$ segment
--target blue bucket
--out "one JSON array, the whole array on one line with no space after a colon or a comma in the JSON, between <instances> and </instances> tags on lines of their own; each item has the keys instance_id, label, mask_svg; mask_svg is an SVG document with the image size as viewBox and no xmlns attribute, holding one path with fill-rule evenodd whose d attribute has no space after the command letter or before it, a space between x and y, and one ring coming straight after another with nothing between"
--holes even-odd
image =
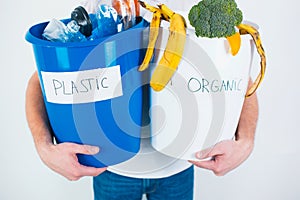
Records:
<instances>
[{"instance_id":1,"label":"blue bucket","mask_svg":"<svg viewBox=\"0 0 300 200\"><path fill-rule=\"evenodd\" d=\"M150 25L144 19L138 18L137 25L132 28L112 36L91 41L66 43L46 41L42 37L42 33L48 22L38 24L31 27L26 35L26 41L32 43L38 72L45 103L46 109L54 136L58 143L69 142L99 146L101 151L95 155L86 155L78 154L79 163L88 166L101 167L114 165L120 163L129 159L136 155L140 147L140 137L142 118L142 74L136 69L141 63L146 50L142 48L143 32ZM70 19L65 19L65 23Z\"/></svg>"}]
</instances>

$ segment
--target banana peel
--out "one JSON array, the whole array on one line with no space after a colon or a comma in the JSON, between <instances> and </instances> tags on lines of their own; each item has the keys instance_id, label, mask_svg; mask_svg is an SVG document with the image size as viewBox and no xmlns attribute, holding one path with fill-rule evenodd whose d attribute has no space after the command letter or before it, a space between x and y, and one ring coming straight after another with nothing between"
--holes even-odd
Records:
<instances>
[{"instance_id":1,"label":"banana peel","mask_svg":"<svg viewBox=\"0 0 300 200\"><path fill-rule=\"evenodd\" d=\"M140 4L145 8L149 10L154 13L153 14L152 19L150 25L149 38L147 50L143 61L139 68L138 69L139 71L143 71L147 69L152 58L154 52L154 48L159 34L159 29L161 22L162 14L160 10L160 9L150 6L150 5L140 1Z\"/></svg>"},{"instance_id":2,"label":"banana peel","mask_svg":"<svg viewBox=\"0 0 300 200\"><path fill-rule=\"evenodd\" d=\"M253 84L251 85L246 94L245 97L249 97L254 94L257 89L261 83L264 77L266 68L266 58L265 53L258 30L252 26L247 24L240 24L236 27L240 30L231 36L226 37L227 40L230 46L230 51L233 56L237 55L241 45L241 35L248 34L250 34L255 44L257 51L260 56L261 60L260 65L261 66L260 73L257 77Z\"/></svg>"},{"instance_id":3,"label":"banana peel","mask_svg":"<svg viewBox=\"0 0 300 200\"><path fill-rule=\"evenodd\" d=\"M257 77L254 82L250 87L247 92L245 96L248 97L255 93L255 92L261 83L264 77L266 68L266 57L264 49L262 45L261 39L258 30L254 27L250 25L246 24L241 24L236 27L239 29L239 32L241 35L246 34L250 34L256 46L257 51L260 56L261 59L260 64L261 67L259 75Z\"/></svg>"},{"instance_id":4,"label":"banana peel","mask_svg":"<svg viewBox=\"0 0 300 200\"><path fill-rule=\"evenodd\" d=\"M165 87L176 71L182 57L186 40L186 32L184 20L181 15L175 13L170 20L170 32L166 47L162 57L154 71L150 82L150 86L156 91L161 91Z\"/></svg>"},{"instance_id":5,"label":"banana peel","mask_svg":"<svg viewBox=\"0 0 300 200\"><path fill-rule=\"evenodd\" d=\"M152 6L144 2L139 1L141 6L154 13L150 25L149 42L145 57L141 65L137 70L142 71L148 68L150 60L152 58L155 45L159 32L159 28L161 19L169 21L170 25L169 32L169 36L166 47L164 51L163 55L153 73L150 82L150 86L156 91L161 91L167 84L170 80L177 69L182 57L186 40L186 22L183 16L174 12L165 5L164 4L158 5L158 8Z\"/></svg>"}]
</instances>

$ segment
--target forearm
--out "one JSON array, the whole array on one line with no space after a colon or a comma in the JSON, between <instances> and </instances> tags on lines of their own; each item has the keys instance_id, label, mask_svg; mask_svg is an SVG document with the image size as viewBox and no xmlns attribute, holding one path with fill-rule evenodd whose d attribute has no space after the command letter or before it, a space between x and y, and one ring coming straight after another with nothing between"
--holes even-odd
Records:
<instances>
[{"instance_id":1,"label":"forearm","mask_svg":"<svg viewBox=\"0 0 300 200\"><path fill-rule=\"evenodd\" d=\"M26 116L28 124L34 140L34 142L38 151L39 152L43 146L44 147L53 144L53 139L51 131L48 120L47 114L45 108L41 90L39 81L37 73L35 72L30 79L28 83L26 94L26 102L25 106L26 110Z\"/></svg>"},{"instance_id":2,"label":"forearm","mask_svg":"<svg viewBox=\"0 0 300 200\"><path fill-rule=\"evenodd\" d=\"M235 137L236 137L236 140L247 140L253 142L254 142L255 133L257 124L258 116L258 102L256 94L254 93L253 95L245 99L242 110L238 126ZM249 87L252 83L251 80L250 82L249 80Z\"/></svg>"}]
</instances>

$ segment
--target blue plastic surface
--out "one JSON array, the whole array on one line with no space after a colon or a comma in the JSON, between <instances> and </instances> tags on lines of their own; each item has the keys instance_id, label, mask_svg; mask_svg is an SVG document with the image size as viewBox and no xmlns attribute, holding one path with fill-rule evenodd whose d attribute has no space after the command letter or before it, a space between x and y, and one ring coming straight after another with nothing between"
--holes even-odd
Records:
<instances>
[{"instance_id":1,"label":"blue plastic surface","mask_svg":"<svg viewBox=\"0 0 300 200\"><path fill-rule=\"evenodd\" d=\"M101 150L97 155L78 155L79 162L84 165L98 167L110 166L127 160L136 155L140 147L140 131L142 120L142 73L137 71L137 67L141 64L145 51L141 46L143 30L150 25L140 17L135 27L112 36L91 41L66 43L56 42L52 42L42 39L42 33L48 22L38 24L31 27L26 35L26 41L32 43L36 62L47 112L53 132L57 142L72 142L80 144L86 144L99 146ZM112 99L90 103L68 104L60 104L48 102L45 96L45 91L41 71L48 72L71 72L99 68L99 66L106 67L120 65L122 80L123 95ZM107 56L110 52L106 52L105 47L107 43L114 44L115 57Z\"/></svg>"}]
</instances>

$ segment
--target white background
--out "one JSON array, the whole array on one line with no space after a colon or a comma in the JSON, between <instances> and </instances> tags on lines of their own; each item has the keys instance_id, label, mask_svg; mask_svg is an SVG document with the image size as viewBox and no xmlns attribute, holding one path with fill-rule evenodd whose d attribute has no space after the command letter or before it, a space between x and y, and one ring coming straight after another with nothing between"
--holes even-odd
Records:
<instances>
[{"instance_id":1,"label":"white background","mask_svg":"<svg viewBox=\"0 0 300 200\"><path fill-rule=\"evenodd\" d=\"M250 200L254 199L291 200L300 200L299 182L300 178L299 165L300 167L299 144L300 138L299 127L300 96L299 92L298 79L300 73L299 58L299 50L300 42L297 36L300 31L298 18L300 18L298 1L294 0L277 1L239 0L238 5L243 10L245 19L253 21L259 24L264 46L267 54L267 71L265 80L258 92L260 108L260 116L258 125L254 151L250 158L237 169L223 177L217 177L208 171L200 169L196 171L195 199L210 200ZM30 133L27 127L24 110L25 90L28 80L35 68L34 60L31 45L26 42L24 38L26 31L31 25L54 18L64 18L69 17L69 12L79 4L79 0L69 0L61 1L57 0L47 1L30 0L24 1L1 1L1 34L0 38L1 72L0 129L1 137L0 144L1 148L0 155L0 200L19 200L23 199L38 200L83 200L92 199L91 178L84 178L76 182L70 182L48 169L40 160L35 150ZM259 58L255 60L258 66Z\"/></svg>"}]
</instances>

